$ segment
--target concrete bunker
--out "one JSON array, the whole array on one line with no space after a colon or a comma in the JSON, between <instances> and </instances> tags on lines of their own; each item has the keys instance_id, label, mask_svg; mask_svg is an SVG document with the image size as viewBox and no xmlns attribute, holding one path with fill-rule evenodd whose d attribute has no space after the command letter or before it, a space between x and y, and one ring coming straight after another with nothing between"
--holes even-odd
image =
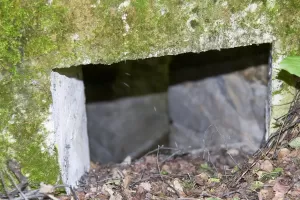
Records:
<instances>
[{"instance_id":1,"label":"concrete bunker","mask_svg":"<svg viewBox=\"0 0 300 200\"><path fill-rule=\"evenodd\" d=\"M252 153L258 149L263 140L268 122L267 101L268 91L270 44L262 44L236 48L217 50L199 53L191 53L140 60L126 61L110 65L85 65L63 69L54 70L52 77L53 112L56 136L64 148L59 148L59 158L61 166L68 166L74 163L88 163L90 158L95 162L105 163L112 162L120 162L127 156L137 158L151 149L163 144L179 148L194 149L235 143L243 145L247 144ZM78 152L74 158L67 157L69 150ZM72 172L67 172L64 179L69 179ZM83 159L87 162L79 161Z\"/></svg>"}]
</instances>

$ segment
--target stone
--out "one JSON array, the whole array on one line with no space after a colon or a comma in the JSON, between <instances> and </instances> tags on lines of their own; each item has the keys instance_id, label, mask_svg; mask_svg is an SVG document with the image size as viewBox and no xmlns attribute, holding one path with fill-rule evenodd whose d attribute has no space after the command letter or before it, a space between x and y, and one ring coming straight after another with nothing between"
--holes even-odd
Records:
<instances>
[{"instance_id":1,"label":"stone","mask_svg":"<svg viewBox=\"0 0 300 200\"><path fill-rule=\"evenodd\" d=\"M87 109L88 129L90 149L91 160L97 162L103 163L112 162L120 162L127 156L134 158L144 153L160 141L167 137L169 126L167 111L167 93L160 93L143 96L122 98L111 102L96 102L87 104Z\"/></svg>"},{"instance_id":2,"label":"stone","mask_svg":"<svg viewBox=\"0 0 300 200\"><path fill-rule=\"evenodd\" d=\"M170 117L173 123L171 130L170 142L173 147L175 143L181 147L201 148L215 146L223 144L243 143L247 144L254 150L259 148L264 135L264 116L265 102L263 99L267 96L266 86L258 86L250 84L237 73L217 76L194 82L188 82L170 87L168 91L168 97ZM178 140L182 135L183 139Z\"/></svg>"}]
</instances>

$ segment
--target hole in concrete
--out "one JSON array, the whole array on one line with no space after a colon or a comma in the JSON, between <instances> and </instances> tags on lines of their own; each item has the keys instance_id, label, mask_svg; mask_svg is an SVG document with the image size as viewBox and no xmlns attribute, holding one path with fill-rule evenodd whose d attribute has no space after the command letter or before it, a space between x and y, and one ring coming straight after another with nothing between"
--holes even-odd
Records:
<instances>
[{"instance_id":1,"label":"hole in concrete","mask_svg":"<svg viewBox=\"0 0 300 200\"><path fill-rule=\"evenodd\" d=\"M184 149L207 148L224 145L247 145L249 152L253 152L259 148L265 133L265 115L267 95L268 73L269 69L268 64L270 49L270 44L263 44L216 51L210 51L197 54L191 53L132 61L126 61L111 65L86 65L64 69L56 69L57 75L52 76L52 91L54 102L54 107L64 109L53 109L59 111L53 115L60 128L56 128L57 135L69 135L60 141L65 147L61 155L68 156L67 152L76 150L78 154L68 159L73 162L84 163L81 158L88 159L85 152L90 152L91 161L103 163L120 162L128 155L134 158L141 156L158 145L165 145ZM88 131L89 149L75 140L87 140L86 133ZM84 105L84 99L87 107L79 106ZM62 156L60 163L65 160ZM85 128L86 119L88 129Z\"/></svg>"},{"instance_id":2,"label":"hole in concrete","mask_svg":"<svg viewBox=\"0 0 300 200\"><path fill-rule=\"evenodd\" d=\"M105 65L93 65L83 66L83 72L85 87L88 127L90 145L91 159L100 163L115 162L120 162L128 155L135 158L142 155L151 149L163 144L185 149L189 149L234 144L247 144L251 151L255 151L261 144L265 131L265 102L267 98L267 86L268 62L270 45L264 44L262 45L236 48L218 51L210 51L198 54L189 53L180 55L117 63L109 66Z\"/></svg>"}]
</instances>

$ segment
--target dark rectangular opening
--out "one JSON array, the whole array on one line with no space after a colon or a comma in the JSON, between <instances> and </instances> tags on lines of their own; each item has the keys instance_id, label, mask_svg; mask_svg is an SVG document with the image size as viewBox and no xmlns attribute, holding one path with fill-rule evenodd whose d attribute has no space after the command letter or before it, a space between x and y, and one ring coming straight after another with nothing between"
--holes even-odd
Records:
<instances>
[{"instance_id":1,"label":"dark rectangular opening","mask_svg":"<svg viewBox=\"0 0 300 200\"><path fill-rule=\"evenodd\" d=\"M259 148L265 133L265 111L268 92L270 44L262 44L243 47L197 53L189 53L173 56L168 56L131 61L125 61L111 65L88 65L82 67L85 87L86 103L91 160L95 162L105 163L122 161L126 156L137 158L151 149L163 144L177 148L188 149L206 148L214 146L232 144L246 144L252 152Z\"/></svg>"}]
</instances>

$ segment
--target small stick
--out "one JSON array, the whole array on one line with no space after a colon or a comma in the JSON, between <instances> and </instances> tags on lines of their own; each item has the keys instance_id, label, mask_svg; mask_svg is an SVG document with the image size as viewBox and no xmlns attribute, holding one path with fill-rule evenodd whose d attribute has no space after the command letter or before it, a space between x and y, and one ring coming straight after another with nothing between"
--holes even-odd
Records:
<instances>
[{"instance_id":1,"label":"small stick","mask_svg":"<svg viewBox=\"0 0 300 200\"><path fill-rule=\"evenodd\" d=\"M72 194L75 200L79 200L73 188L71 187L73 186L67 185L58 185L53 188L66 187L70 188Z\"/></svg>"},{"instance_id":2,"label":"small stick","mask_svg":"<svg viewBox=\"0 0 300 200\"><path fill-rule=\"evenodd\" d=\"M227 193L222 196L222 198L224 198L233 194L238 193L240 194L241 193L237 190L233 191Z\"/></svg>"},{"instance_id":3,"label":"small stick","mask_svg":"<svg viewBox=\"0 0 300 200\"><path fill-rule=\"evenodd\" d=\"M18 185L17 185L13 179L13 177L8 173L10 172L6 172L6 173L8 176L10 180L16 188L22 197L26 200L28 200L28 199L20 189Z\"/></svg>"},{"instance_id":4,"label":"small stick","mask_svg":"<svg viewBox=\"0 0 300 200\"><path fill-rule=\"evenodd\" d=\"M175 188L165 181L164 181L163 177L161 173L161 170L159 164L159 153L160 147L158 144L157 153L157 157L156 162L157 160L157 166L160 177L163 182L169 186L167 187L169 187L174 191L178 198L180 197L179 193L175 190Z\"/></svg>"},{"instance_id":5,"label":"small stick","mask_svg":"<svg viewBox=\"0 0 300 200\"><path fill-rule=\"evenodd\" d=\"M107 178L97 181L97 183L101 183L104 182L109 181L122 180L118 178Z\"/></svg>"},{"instance_id":6,"label":"small stick","mask_svg":"<svg viewBox=\"0 0 300 200\"><path fill-rule=\"evenodd\" d=\"M160 163L162 165L163 164L168 160L176 155L177 155L181 152L183 151L180 150L178 150L172 154L165 159Z\"/></svg>"},{"instance_id":7,"label":"small stick","mask_svg":"<svg viewBox=\"0 0 300 200\"><path fill-rule=\"evenodd\" d=\"M156 161L158 162L156 162L158 170L159 173L162 180L163 182L163 177L161 176L161 172L159 164L159 153L160 145L158 145L157 154Z\"/></svg>"},{"instance_id":8,"label":"small stick","mask_svg":"<svg viewBox=\"0 0 300 200\"><path fill-rule=\"evenodd\" d=\"M40 193L32 195L27 195L27 198L30 199L44 198L46 196L43 194ZM24 200L24 198L22 197L17 197L19 198L15 198L12 200Z\"/></svg>"},{"instance_id":9,"label":"small stick","mask_svg":"<svg viewBox=\"0 0 300 200\"><path fill-rule=\"evenodd\" d=\"M233 161L238 168L241 169L239 166L238 162L237 164L236 162L230 153L227 152L227 153Z\"/></svg>"},{"instance_id":10,"label":"small stick","mask_svg":"<svg viewBox=\"0 0 300 200\"><path fill-rule=\"evenodd\" d=\"M11 197L5 184L5 181L4 180L2 171L0 171L0 176L1 182L3 186L5 192L9 200L12 200L12 197Z\"/></svg>"},{"instance_id":11,"label":"small stick","mask_svg":"<svg viewBox=\"0 0 300 200\"><path fill-rule=\"evenodd\" d=\"M144 157L153 153L157 152L159 150L178 150L178 148L174 148L161 146L160 147L151 151L150 151L143 156Z\"/></svg>"}]
</instances>

